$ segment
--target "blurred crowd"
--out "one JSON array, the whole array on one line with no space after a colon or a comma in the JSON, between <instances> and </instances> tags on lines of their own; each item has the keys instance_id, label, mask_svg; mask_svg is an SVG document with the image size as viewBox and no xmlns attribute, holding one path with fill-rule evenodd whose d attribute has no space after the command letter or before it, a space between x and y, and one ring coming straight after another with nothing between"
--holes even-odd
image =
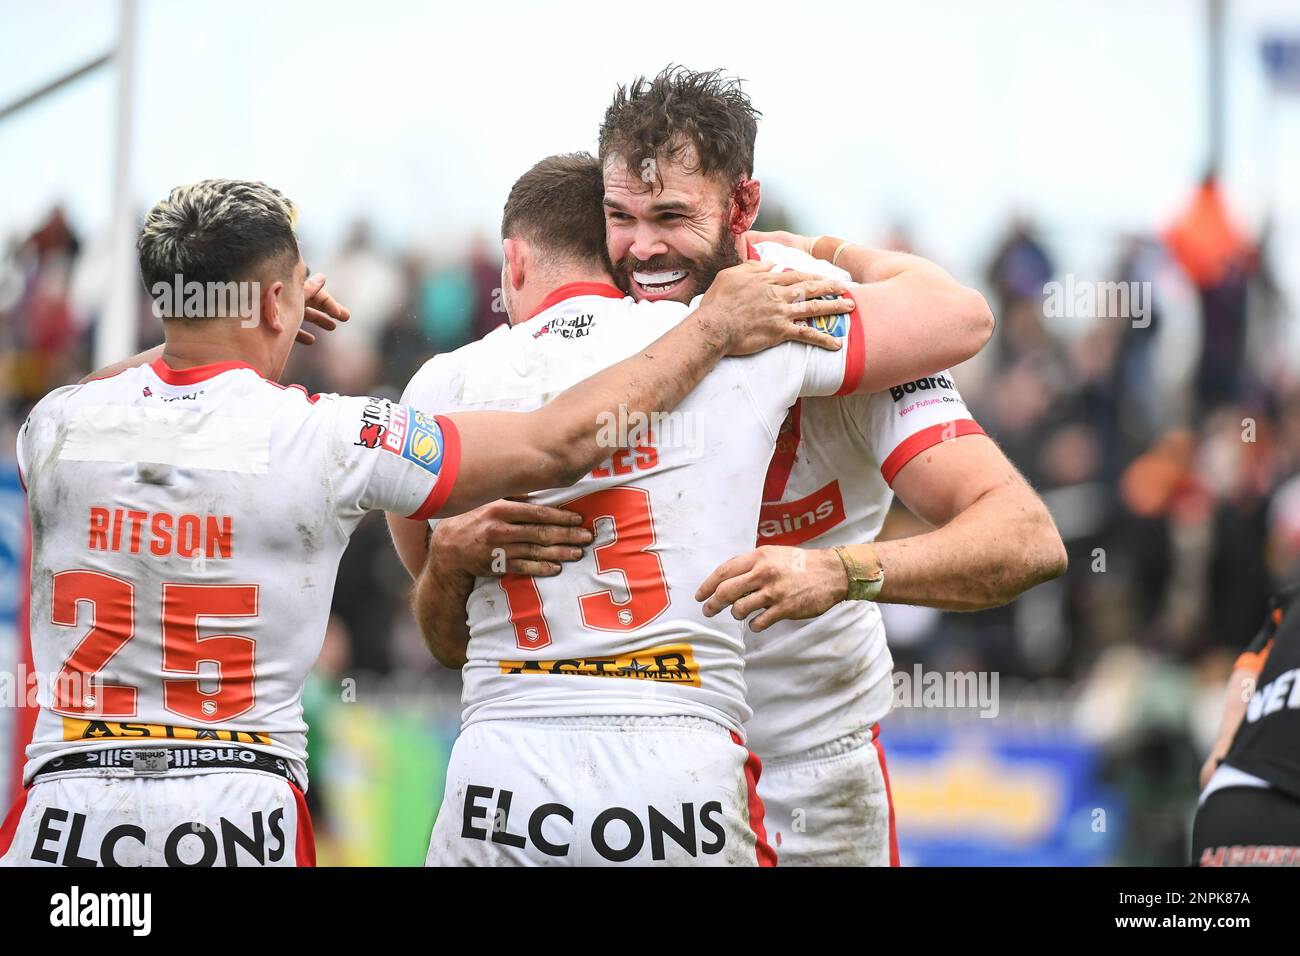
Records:
<instances>
[{"instance_id":1,"label":"blurred crowd","mask_svg":"<svg viewBox=\"0 0 1300 956\"><path fill-rule=\"evenodd\" d=\"M1231 659L1259 627L1271 589L1300 577L1300 362L1285 353L1286 332L1297 307L1280 294L1267 234L1250 236L1235 220L1213 179L1207 177L1176 221L1112 240L1113 262L1104 276L1064 276L1050 238L1028 218L1008 221L981 274L961 277L985 291L999 326L986 351L956 373L975 416L1046 499L1070 551L1070 571L1007 607L968 615L889 607L886 621L898 667L998 672L1007 687L1050 687L1069 698L1068 720L1104 748L1109 782L1126 796L1134 818L1124 862L1180 863L1197 770L1212 737ZM502 322L499 250L485 238L470 239L454 257L389 247L358 222L332 255L308 257L353 317L346 327L295 353L285 377L315 391L397 395L428 356L473 341ZM5 456L29 407L48 390L86 374L104 271L62 211L55 209L35 230L0 249L0 432ZM407 614L407 579L390 546L382 517L372 515L359 527L340 569L320 679L334 684L341 675L455 696L459 678L430 661ZM1104 302L1063 316L1049 300L1049 284L1065 280L1134 283L1150 297L1130 301L1126 315L1108 314ZM161 341L161 327L141 297L141 346ZM885 535L912 534L916 522L897 505ZM902 228L876 241L898 247L911 243ZM760 228L800 228L768 215Z\"/></svg>"}]
</instances>

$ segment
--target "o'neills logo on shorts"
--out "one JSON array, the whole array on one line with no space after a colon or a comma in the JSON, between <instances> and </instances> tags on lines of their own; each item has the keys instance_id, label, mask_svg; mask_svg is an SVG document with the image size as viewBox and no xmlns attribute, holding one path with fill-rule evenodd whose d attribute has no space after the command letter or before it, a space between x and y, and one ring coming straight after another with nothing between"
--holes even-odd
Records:
<instances>
[{"instance_id":1,"label":"o'neills logo on shorts","mask_svg":"<svg viewBox=\"0 0 1300 956\"><path fill-rule=\"evenodd\" d=\"M194 728L179 726L78 719L64 717L62 721L63 737L64 741L125 739L130 740L151 739L207 740L235 743L272 744L270 736L263 732L240 731L212 728Z\"/></svg>"},{"instance_id":2,"label":"o'neills logo on shorts","mask_svg":"<svg viewBox=\"0 0 1300 956\"><path fill-rule=\"evenodd\" d=\"M757 545L777 545L796 546L818 537L845 520L845 511L838 480L834 480L806 497L792 501L763 504L760 511L757 539Z\"/></svg>"},{"instance_id":3,"label":"o'neills logo on shorts","mask_svg":"<svg viewBox=\"0 0 1300 956\"><path fill-rule=\"evenodd\" d=\"M590 657L554 660L500 661L500 673L505 674L539 674L587 676L644 680L700 687L700 677L691 645L682 643L648 648L613 657Z\"/></svg>"}]
</instances>

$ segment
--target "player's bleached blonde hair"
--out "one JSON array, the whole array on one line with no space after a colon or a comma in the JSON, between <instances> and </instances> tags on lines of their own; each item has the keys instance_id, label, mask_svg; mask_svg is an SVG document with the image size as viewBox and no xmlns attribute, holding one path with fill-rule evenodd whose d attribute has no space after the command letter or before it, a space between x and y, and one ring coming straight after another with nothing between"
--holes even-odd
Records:
<instances>
[{"instance_id":1,"label":"player's bleached blonde hair","mask_svg":"<svg viewBox=\"0 0 1300 956\"><path fill-rule=\"evenodd\" d=\"M152 291L159 282L169 286L179 276L183 282L222 283L247 280L268 267L287 280L298 261L299 251L295 231L296 207L277 190L261 182L221 179L212 179L175 188L149 211L137 242L138 262L147 289Z\"/></svg>"}]
</instances>

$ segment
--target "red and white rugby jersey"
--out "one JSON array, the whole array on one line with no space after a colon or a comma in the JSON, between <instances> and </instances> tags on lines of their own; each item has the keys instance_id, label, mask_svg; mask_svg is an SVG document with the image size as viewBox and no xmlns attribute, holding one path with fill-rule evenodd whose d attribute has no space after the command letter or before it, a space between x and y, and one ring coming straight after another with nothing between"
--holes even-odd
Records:
<instances>
[{"instance_id":1,"label":"red and white rugby jersey","mask_svg":"<svg viewBox=\"0 0 1300 956\"><path fill-rule=\"evenodd\" d=\"M309 395L299 387L280 387L239 362L173 370L160 360L107 379L54 390L37 405L19 435L18 451L33 531L31 634L40 708L26 768L27 779L42 763L65 752L126 744L235 742L283 756L305 784L306 731L300 699L305 679L321 648L339 561L351 532L366 510L391 510L423 519L436 512L450 493L460 457L453 425L382 399Z\"/></svg>"},{"instance_id":2,"label":"red and white rugby jersey","mask_svg":"<svg viewBox=\"0 0 1300 956\"><path fill-rule=\"evenodd\" d=\"M800 400L787 415L768 471L758 529L757 544L825 548L873 541L879 532L892 501L891 480L909 460L942 440L983 432L971 416L948 371L876 393ZM762 757L800 753L870 725L887 715L892 703L892 663L879 610L874 602L845 602L808 621L783 621L758 634L748 634L745 676L753 715L747 725L749 747ZM843 270L777 243L761 243L751 249L751 256L808 272L847 277Z\"/></svg>"},{"instance_id":3,"label":"red and white rugby jersey","mask_svg":"<svg viewBox=\"0 0 1300 956\"><path fill-rule=\"evenodd\" d=\"M860 328L856 314L823 325L846 338L846 347L834 352L788 343L750 357L724 360L674 411L649 420L626 416L609 422L612 448L619 428L637 447L621 450L572 487L535 494L529 500L577 511L596 538L583 557L552 578L478 578L467 608L471 636L464 673L464 720L542 716L700 716L739 732L748 716L743 679L743 624L723 614L708 620L693 594L716 565L752 546L765 469L785 411L798 396L849 391L860 381ZM415 408L528 410L586 376L637 352L686 317L689 307L673 302L637 303L611 286L579 282L556 290L534 318L426 363L409 385L402 400Z\"/></svg>"}]
</instances>

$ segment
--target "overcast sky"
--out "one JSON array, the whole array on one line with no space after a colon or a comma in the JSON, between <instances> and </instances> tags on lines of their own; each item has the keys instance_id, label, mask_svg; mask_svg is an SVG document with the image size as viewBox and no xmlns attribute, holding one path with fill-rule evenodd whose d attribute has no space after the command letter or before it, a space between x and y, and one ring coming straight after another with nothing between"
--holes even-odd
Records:
<instances>
[{"instance_id":1,"label":"overcast sky","mask_svg":"<svg viewBox=\"0 0 1300 956\"><path fill-rule=\"evenodd\" d=\"M873 239L895 218L910 223L922 249L962 274L976 267L1011 210L1032 211L1067 258L1098 257L1118 231L1149 229L1175 211L1203 166L1205 151L1204 5L1196 0L1054 0L1050 2L818 2L804 11L788 3L522 3L274 2L177 3L141 0L133 188L142 209L178 183L213 176L266 179L298 202L309 254L330 247L350 218L364 214L387 242L444 243L472 229L493 233L508 185L533 161L554 152L593 147L602 111L616 84L674 61L698 68L720 66L741 76L762 113L756 174L809 230ZM0 124L0 239L28 226L56 200L65 201L77 226L90 233L104 225L110 210L114 83L107 69ZM1300 5L1290 0L1229 0L1229 185L1243 217L1253 222L1267 193L1276 191L1285 239L1300 227L1300 177L1281 178L1281 166L1300 167L1300 98L1272 99L1260 67L1259 38L1272 30L1300 34ZM105 50L116 32L116 0L0 0L0 103Z\"/></svg>"}]
</instances>

